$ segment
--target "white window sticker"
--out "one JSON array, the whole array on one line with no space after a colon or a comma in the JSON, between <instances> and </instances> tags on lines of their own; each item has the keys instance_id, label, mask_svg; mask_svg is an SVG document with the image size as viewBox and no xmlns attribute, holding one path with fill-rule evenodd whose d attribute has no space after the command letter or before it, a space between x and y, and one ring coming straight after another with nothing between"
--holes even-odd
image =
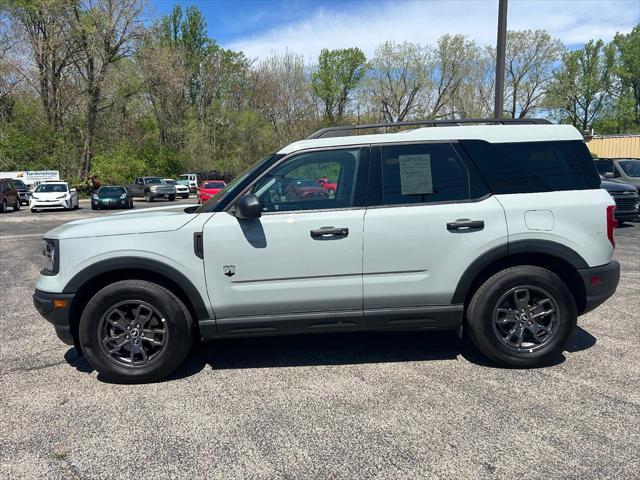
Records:
<instances>
[{"instance_id":1,"label":"white window sticker","mask_svg":"<svg viewBox=\"0 0 640 480\"><path fill-rule=\"evenodd\" d=\"M400 173L401 191L402 195L412 195L433 194L432 172L431 171L430 154L421 154L417 155L401 155L398 157L399 161Z\"/></svg>"}]
</instances>

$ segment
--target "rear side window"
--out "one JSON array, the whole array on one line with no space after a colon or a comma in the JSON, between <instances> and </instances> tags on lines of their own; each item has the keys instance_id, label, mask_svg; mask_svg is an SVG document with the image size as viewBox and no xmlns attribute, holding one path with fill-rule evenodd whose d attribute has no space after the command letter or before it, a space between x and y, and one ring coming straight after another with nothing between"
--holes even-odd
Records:
<instances>
[{"instance_id":1,"label":"rear side window","mask_svg":"<svg viewBox=\"0 0 640 480\"><path fill-rule=\"evenodd\" d=\"M433 143L431 144L410 144L382 147L381 159L382 179L382 200L384 205L390 205L463 201L468 201L477 196L475 187L477 183L475 178L450 143Z\"/></svg>"},{"instance_id":2,"label":"rear side window","mask_svg":"<svg viewBox=\"0 0 640 480\"><path fill-rule=\"evenodd\" d=\"M595 163L597 169L600 174L613 173L614 171L613 161L609 160L597 160L593 163Z\"/></svg>"},{"instance_id":3,"label":"rear side window","mask_svg":"<svg viewBox=\"0 0 640 480\"><path fill-rule=\"evenodd\" d=\"M589 189L600 188L600 179L591 156L583 142L577 141L528 142L510 143L492 143L472 140L461 142L471 157L494 194L526 193Z\"/></svg>"}]
</instances>

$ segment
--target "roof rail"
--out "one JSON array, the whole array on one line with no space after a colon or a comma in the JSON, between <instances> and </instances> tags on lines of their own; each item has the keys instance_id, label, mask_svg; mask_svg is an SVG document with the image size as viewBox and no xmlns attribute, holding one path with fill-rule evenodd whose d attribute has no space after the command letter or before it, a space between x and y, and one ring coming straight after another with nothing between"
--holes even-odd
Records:
<instances>
[{"instance_id":1,"label":"roof rail","mask_svg":"<svg viewBox=\"0 0 640 480\"><path fill-rule=\"evenodd\" d=\"M338 132L351 132L364 129L412 126L429 126L433 127L442 126L454 126L466 124L498 124L502 125L509 124L552 124L549 120L538 118L506 119L480 119L464 119L442 120L421 120L387 123L352 125L329 127L321 129L308 136L307 139L318 139L326 136L331 137L348 136L352 133L342 135ZM326 135L332 133L334 135Z\"/></svg>"}]
</instances>

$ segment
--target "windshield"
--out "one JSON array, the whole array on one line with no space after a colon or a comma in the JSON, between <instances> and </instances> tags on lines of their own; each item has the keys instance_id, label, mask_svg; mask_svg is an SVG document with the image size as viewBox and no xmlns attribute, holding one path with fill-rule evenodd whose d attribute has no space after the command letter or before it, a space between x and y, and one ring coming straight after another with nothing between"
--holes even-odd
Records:
<instances>
[{"instance_id":1,"label":"windshield","mask_svg":"<svg viewBox=\"0 0 640 480\"><path fill-rule=\"evenodd\" d=\"M171 179L165 179L164 181L166 184L177 185L177 182L175 180Z\"/></svg>"},{"instance_id":2,"label":"windshield","mask_svg":"<svg viewBox=\"0 0 640 480\"><path fill-rule=\"evenodd\" d=\"M51 184L43 183L38 186L35 190L35 192L47 193L58 192L67 192L67 185L63 184Z\"/></svg>"},{"instance_id":3,"label":"windshield","mask_svg":"<svg viewBox=\"0 0 640 480\"><path fill-rule=\"evenodd\" d=\"M145 179L145 183L148 184L162 184L163 182L161 178L157 177L150 177Z\"/></svg>"},{"instance_id":4,"label":"windshield","mask_svg":"<svg viewBox=\"0 0 640 480\"><path fill-rule=\"evenodd\" d=\"M184 180L188 181L190 175L186 174L182 174L184 175L180 175L180 177L183 181Z\"/></svg>"},{"instance_id":5,"label":"windshield","mask_svg":"<svg viewBox=\"0 0 640 480\"><path fill-rule=\"evenodd\" d=\"M204 189L218 189L226 187L224 182L206 182L203 186Z\"/></svg>"},{"instance_id":6,"label":"windshield","mask_svg":"<svg viewBox=\"0 0 640 480\"><path fill-rule=\"evenodd\" d=\"M23 181L18 179L14 179L13 181L12 179L13 184L17 187L25 187L26 189L26 186Z\"/></svg>"},{"instance_id":7,"label":"windshield","mask_svg":"<svg viewBox=\"0 0 640 480\"><path fill-rule=\"evenodd\" d=\"M212 212L218 204L229 195L231 196L237 194L236 187L242 187L246 181L252 177L255 174L259 173L270 165L272 161L282 157L282 155L273 154L265 157L259 160L229 183L217 193L195 210L195 213Z\"/></svg>"},{"instance_id":8,"label":"windshield","mask_svg":"<svg viewBox=\"0 0 640 480\"><path fill-rule=\"evenodd\" d=\"M101 194L107 195L114 194L121 194L126 193L125 189L123 187L115 186L104 186L99 188L98 193Z\"/></svg>"},{"instance_id":9,"label":"windshield","mask_svg":"<svg viewBox=\"0 0 640 480\"><path fill-rule=\"evenodd\" d=\"M620 166L626 175L630 177L640 177L640 160L635 159L633 160L623 160L618 162Z\"/></svg>"}]
</instances>

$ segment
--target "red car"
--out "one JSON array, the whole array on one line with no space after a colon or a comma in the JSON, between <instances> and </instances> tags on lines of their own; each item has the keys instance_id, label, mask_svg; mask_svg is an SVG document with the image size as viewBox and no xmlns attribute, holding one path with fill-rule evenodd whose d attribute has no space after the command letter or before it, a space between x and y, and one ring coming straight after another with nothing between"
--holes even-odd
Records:
<instances>
[{"instance_id":1,"label":"red car","mask_svg":"<svg viewBox=\"0 0 640 480\"><path fill-rule=\"evenodd\" d=\"M321 186L324 190L326 190L328 195L331 196L334 194L337 189L337 183L331 181L327 178L321 178L317 180L317 184Z\"/></svg>"},{"instance_id":2,"label":"red car","mask_svg":"<svg viewBox=\"0 0 640 480\"><path fill-rule=\"evenodd\" d=\"M297 179L290 182L287 186L285 194L288 201L303 200L312 200L323 199L327 197L327 194L324 189L311 180L303 179Z\"/></svg>"},{"instance_id":3,"label":"red car","mask_svg":"<svg viewBox=\"0 0 640 480\"><path fill-rule=\"evenodd\" d=\"M204 203L226 186L226 184L224 181L212 180L204 181L198 189L198 193L197 195L199 203Z\"/></svg>"}]
</instances>

